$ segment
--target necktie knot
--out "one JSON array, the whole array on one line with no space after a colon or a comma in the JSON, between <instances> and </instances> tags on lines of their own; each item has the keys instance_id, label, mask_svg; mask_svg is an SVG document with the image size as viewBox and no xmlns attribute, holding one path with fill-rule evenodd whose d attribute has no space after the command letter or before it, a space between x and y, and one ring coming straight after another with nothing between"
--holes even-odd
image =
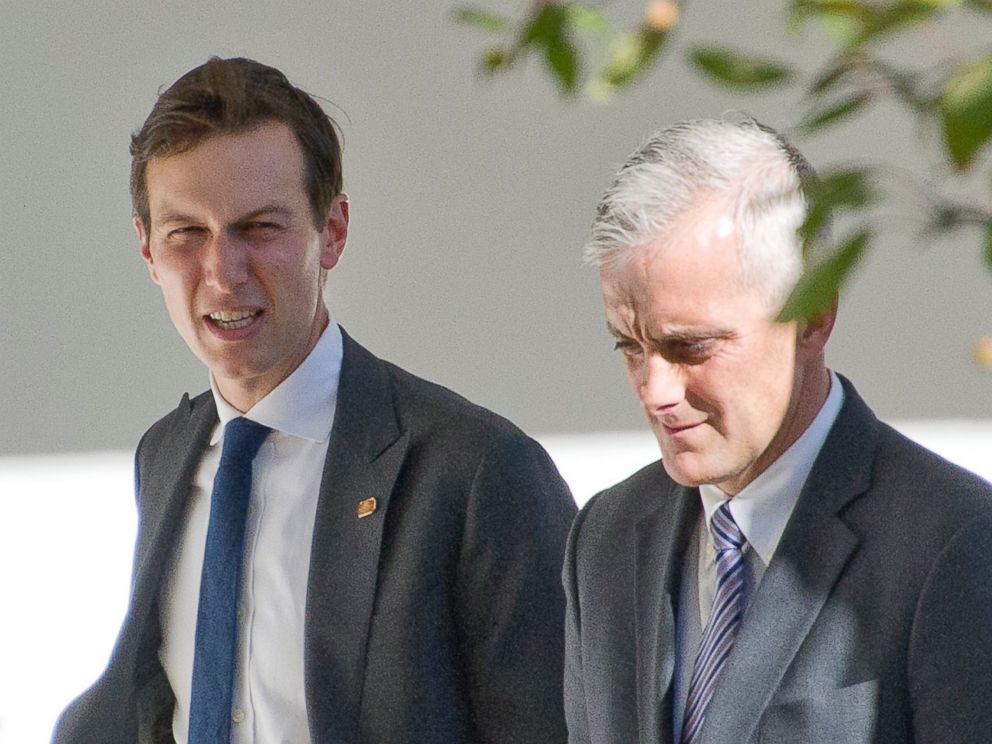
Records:
<instances>
[{"instance_id":1,"label":"necktie knot","mask_svg":"<svg viewBox=\"0 0 992 744\"><path fill-rule=\"evenodd\" d=\"M715 548L719 552L730 550L740 551L746 543L746 539L734 519L730 511L730 501L723 504L712 516L710 526Z\"/></svg>"},{"instance_id":2,"label":"necktie knot","mask_svg":"<svg viewBox=\"0 0 992 744\"><path fill-rule=\"evenodd\" d=\"M270 428L264 425L243 417L236 417L225 425L223 446L221 459L222 467L235 463L247 463L253 460L266 437L271 432Z\"/></svg>"}]
</instances>

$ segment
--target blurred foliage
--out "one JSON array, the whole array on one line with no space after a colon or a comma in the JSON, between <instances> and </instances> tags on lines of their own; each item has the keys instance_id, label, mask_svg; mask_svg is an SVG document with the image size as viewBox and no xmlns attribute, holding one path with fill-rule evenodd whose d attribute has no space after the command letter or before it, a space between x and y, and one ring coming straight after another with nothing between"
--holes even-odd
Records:
<instances>
[{"instance_id":1,"label":"blurred foliage","mask_svg":"<svg viewBox=\"0 0 992 744\"><path fill-rule=\"evenodd\" d=\"M802 105L792 133L808 137L856 116L873 103L886 98L895 101L917 125L921 147L939 147L938 157L947 172L943 191L920 184L925 206L921 211L922 235L942 235L966 228L978 236L984 263L992 271L992 208L987 199L962 200L958 193L975 173L983 174L986 187L992 184L989 152L992 138L992 45L975 56L942 59L922 70L886 60L881 47L946 20L951 13L966 13L977 23L987 23L992 40L992 0L782 0L783 33L798 33L814 22L825 28L834 46L828 60L812 71L802 71L774 58L724 46L690 43L686 53L690 66L710 82L736 91L757 92L792 87L802 92ZM644 79L661 60L687 9L685 0L649 0L635 28L618 29L609 20L604 3L539 0L528 4L520 17L509 17L467 5L454 11L455 21L481 30L497 40L483 52L479 71L486 76L507 72L534 54L540 57L564 98L606 101ZM826 170L809 194L810 208L803 234L815 256L783 312L782 318L806 317L825 309L882 229L881 209L887 197L885 168L846 168ZM845 232L828 246L813 246L826 224L843 225ZM939 137L927 137L936 129Z\"/></svg>"}]
</instances>

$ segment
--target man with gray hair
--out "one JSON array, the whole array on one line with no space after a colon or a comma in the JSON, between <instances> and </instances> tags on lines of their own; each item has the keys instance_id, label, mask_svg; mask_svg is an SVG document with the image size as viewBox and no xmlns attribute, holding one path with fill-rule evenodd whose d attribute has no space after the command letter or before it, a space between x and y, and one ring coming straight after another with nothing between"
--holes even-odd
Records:
<instances>
[{"instance_id":1,"label":"man with gray hair","mask_svg":"<svg viewBox=\"0 0 992 744\"><path fill-rule=\"evenodd\" d=\"M849 742L992 742L992 638L992 487L904 438L875 417L849 382L826 367L823 350L834 325L836 306L804 322L777 322L779 311L802 270L803 184L814 176L806 160L775 131L748 120L686 122L652 135L623 165L599 206L586 256L599 267L608 326L658 442L663 458L589 501L572 527L563 575L567 599L565 700L570 739L574 744L705 744Z\"/></svg>"}]
</instances>

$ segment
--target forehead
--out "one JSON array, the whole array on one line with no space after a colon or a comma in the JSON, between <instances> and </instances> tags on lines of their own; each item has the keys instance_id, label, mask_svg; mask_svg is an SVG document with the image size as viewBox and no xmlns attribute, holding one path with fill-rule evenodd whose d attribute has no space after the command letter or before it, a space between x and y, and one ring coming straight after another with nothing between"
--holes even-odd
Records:
<instances>
[{"instance_id":1,"label":"forehead","mask_svg":"<svg viewBox=\"0 0 992 744\"><path fill-rule=\"evenodd\" d=\"M212 211L249 209L263 203L306 203L302 152L291 130L283 124L268 123L242 133L216 135L205 140L192 149L175 155L153 158L148 164L146 178L150 209L153 217L164 209L187 211L195 207Z\"/></svg>"},{"instance_id":2,"label":"forehead","mask_svg":"<svg viewBox=\"0 0 992 744\"><path fill-rule=\"evenodd\" d=\"M729 219L722 214L704 212L677 221L668 232L643 246L633 249L629 256L617 266L600 271L605 306L610 323L620 330L637 328L663 333L734 327L741 320L767 314L766 301L760 293L742 286L741 280L738 242Z\"/></svg>"}]
</instances>

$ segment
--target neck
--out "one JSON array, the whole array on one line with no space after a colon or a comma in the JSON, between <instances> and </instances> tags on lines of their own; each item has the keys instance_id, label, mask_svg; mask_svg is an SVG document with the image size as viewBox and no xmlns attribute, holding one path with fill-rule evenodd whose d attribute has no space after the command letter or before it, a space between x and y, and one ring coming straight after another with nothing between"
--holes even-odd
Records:
<instances>
[{"instance_id":1,"label":"neck","mask_svg":"<svg viewBox=\"0 0 992 744\"><path fill-rule=\"evenodd\" d=\"M309 337L299 353L288 359L286 364L256 376L233 378L223 378L213 374L213 379L217 388L224 400L241 413L245 413L266 396L294 372L306 359L314 349L324 331L329 324L329 315L321 303L322 313L318 318Z\"/></svg>"},{"instance_id":2,"label":"neck","mask_svg":"<svg viewBox=\"0 0 992 744\"><path fill-rule=\"evenodd\" d=\"M821 356L817 363L810 365L807 369L797 372L792 402L784 418L776 435L764 451L745 472L718 486L729 496L734 496L764 471L798 440L809 427L822 408L830 392L831 378Z\"/></svg>"}]
</instances>

